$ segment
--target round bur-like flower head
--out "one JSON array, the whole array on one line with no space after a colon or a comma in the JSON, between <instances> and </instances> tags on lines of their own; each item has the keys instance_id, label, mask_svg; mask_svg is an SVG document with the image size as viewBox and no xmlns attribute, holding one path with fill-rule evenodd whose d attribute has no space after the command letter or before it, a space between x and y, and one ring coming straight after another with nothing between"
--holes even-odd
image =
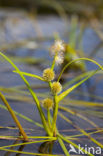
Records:
<instances>
[{"instance_id":1,"label":"round bur-like flower head","mask_svg":"<svg viewBox=\"0 0 103 156\"><path fill-rule=\"evenodd\" d=\"M53 56L54 55L59 52L63 52L65 50L64 45L62 40L56 40L54 44L51 48L51 52Z\"/></svg>"},{"instance_id":2,"label":"round bur-like flower head","mask_svg":"<svg viewBox=\"0 0 103 156\"><path fill-rule=\"evenodd\" d=\"M62 64L64 60L63 54L60 54L56 56L55 59L55 63L58 65Z\"/></svg>"},{"instance_id":3,"label":"round bur-like flower head","mask_svg":"<svg viewBox=\"0 0 103 156\"><path fill-rule=\"evenodd\" d=\"M43 107L47 109L51 109L53 106L53 100L49 98L47 98L43 100Z\"/></svg>"},{"instance_id":4,"label":"round bur-like flower head","mask_svg":"<svg viewBox=\"0 0 103 156\"><path fill-rule=\"evenodd\" d=\"M60 83L58 82L53 82L52 85L52 93L54 94L58 94L62 91L62 87Z\"/></svg>"},{"instance_id":5,"label":"round bur-like flower head","mask_svg":"<svg viewBox=\"0 0 103 156\"><path fill-rule=\"evenodd\" d=\"M52 69L48 68L43 71L43 76L44 80L48 81L52 81L54 79L55 75L54 71Z\"/></svg>"}]
</instances>

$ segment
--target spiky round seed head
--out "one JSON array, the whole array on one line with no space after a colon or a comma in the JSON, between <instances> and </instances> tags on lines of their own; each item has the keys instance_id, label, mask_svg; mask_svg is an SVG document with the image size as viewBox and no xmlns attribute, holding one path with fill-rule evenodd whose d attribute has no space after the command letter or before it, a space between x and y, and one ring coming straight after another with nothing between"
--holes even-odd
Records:
<instances>
[{"instance_id":1,"label":"spiky round seed head","mask_svg":"<svg viewBox=\"0 0 103 156\"><path fill-rule=\"evenodd\" d=\"M48 81L52 81L54 79L55 75L54 71L52 69L48 68L43 71L43 76L44 80Z\"/></svg>"},{"instance_id":2,"label":"spiky round seed head","mask_svg":"<svg viewBox=\"0 0 103 156\"><path fill-rule=\"evenodd\" d=\"M64 57L62 53L61 53L55 57L55 63L58 65L62 64L64 60Z\"/></svg>"},{"instance_id":3,"label":"spiky round seed head","mask_svg":"<svg viewBox=\"0 0 103 156\"><path fill-rule=\"evenodd\" d=\"M51 54L54 55L59 52L63 52L65 50L63 41L61 40L55 40L55 41L51 48Z\"/></svg>"},{"instance_id":4,"label":"spiky round seed head","mask_svg":"<svg viewBox=\"0 0 103 156\"><path fill-rule=\"evenodd\" d=\"M43 107L47 109L51 109L53 106L53 100L49 98L47 98L43 100Z\"/></svg>"},{"instance_id":5,"label":"spiky round seed head","mask_svg":"<svg viewBox=\"0 0 103 156\"><path fill-rule=\"evenodd\" d=\"M52 93L54 94L58 94L62 91L62 87L60 83L58 82L53 82L52 85Z\"/></svg>"}]
</instances>

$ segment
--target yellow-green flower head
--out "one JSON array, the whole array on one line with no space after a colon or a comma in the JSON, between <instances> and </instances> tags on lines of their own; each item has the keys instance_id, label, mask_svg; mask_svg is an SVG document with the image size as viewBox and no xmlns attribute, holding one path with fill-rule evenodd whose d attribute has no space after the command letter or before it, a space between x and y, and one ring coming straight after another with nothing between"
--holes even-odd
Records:
<instances>
[{"instance_id":1,"label":"yellow-green flower head","mask_svg":"<svg viewBox=\"0 0 103 156\"><path fill-rule=\"evenodd\" d=\"M53 82L52 85L52 89L51 87L52 91L53 94L58 94L62 91L62 87L60 83L58 82Z\"/></svg>"},{"instance_id":2,"label":"yellow-green flower head","mask_svg":"<svg viewBox=\"0 0 103 156\"><path fill-rule=\"evenodd\" d=\"M60 52L63 52L65 49L64 44L62 40L56 40L54 44L51 48L51 54L54 55Z\"/></svg>"},{"instance_id":3,"label":"yellow-green flower head","mask_svg":"<svg viewBox=\"0 0 103 156\"><path fill-rule=\"evenodd\" d=\"M48 81L52 81L54 79L55 75L54 71L52 69L48 68L43 71L43 76L44 80Z\"/></svg>"},{"instance_id":4,"label":"yellow-green flower head","mask_svg":"<svg viewBox=\"0 0 103 156\"><path fill-rule=\"evenodd\" d=\"M47 98L43 100L43 107L47 109L51 109L53 106L53 100L49 98Z\"/></svg>"}]
</instances>

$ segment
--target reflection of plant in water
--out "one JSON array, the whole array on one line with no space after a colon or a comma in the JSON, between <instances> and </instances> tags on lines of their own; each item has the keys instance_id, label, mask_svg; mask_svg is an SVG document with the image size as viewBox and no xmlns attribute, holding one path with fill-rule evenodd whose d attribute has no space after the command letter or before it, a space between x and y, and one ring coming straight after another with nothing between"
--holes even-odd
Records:
<instances>
[{"instance_id":1,"label":"reflection of plant in water","mask_svg":"<svg viewBox=\"0 0 103 156\"><path fill-rule=\"evenodd\" d=\"M95 74L99 69L89 73L83 77L85 79L83 79L69 88L64 91L62 91L62 86L59 82L64 71L73 63L77 61L84 60L89 61L97 65L102 70L103 70L102 66L95 61L88 58L78 58L72 61L65 65L60 74L57 80L58 81L54 81L56 73L55 74L54 69L56 64L58 65L63 63L64 59L63 55L64 55L65 48L64 44L61 40L57 40L54 44L50 49L53 60L51 67L48 68L44 70L42 76L35 75L20 71L16 65L6 56L2 53L0 53L0 55L4 57L14 68L15 70L14 72L18 73L21 77L25 83L33 98L36 104L37 108L39 112L40 118L41 116L42 125L38 124L42 127L43 127L47 135L47 137L33 137L41 139L44 138L44 140L36 141L28 142L20 144L14 146L23 145L34 143L50 141L51 142L55 140L58 140L65 154L65 155L69 156L69 153L64 143L64 141L72 145L76 148L79 148L78 145L68 139L68 137L63 135L59 133L56 122L58 114L60 115L62 114L58 113L59 103L72 91L84 82L89 78ZM43 81L48 84L49 89L50 87L50 91L52 94L52 96L48 97L42 100L42 104L41 106L40 101L35 93L30 86L30 85L24 76L28 76L36 78L40 80L41 81ZM1 93L0 96L2 100L11 114L17 125L23 137L18 137L24 139L26 142L27 140L29 141L29 138L24 131L19 122L14 114L14 112L10 107L5 98ZM87 136L96 144L101 147L103 146L103 145L93 138L86 132L82 129L78 128L78 129L83 135ZM12 145L10 145L8 146L0 147L0 150L8 150L7 147L12 147ZM63 119L65 119L67 122L72 123L68 118L62 115ZM47 117L46 115L43 111L42 106L47 110ZM65 110L65 108L64 107L60 107L60 109ZM84 152L86 151L84 149L80 149ZM32 155L39 155L34 153L33 153ZM51 108L53 111L53 113L51 113ZM89 155L91 155L92 156L93 155L89 153ZM67 112L70 111L69 109Z\"/></svg>"}]
</instances>

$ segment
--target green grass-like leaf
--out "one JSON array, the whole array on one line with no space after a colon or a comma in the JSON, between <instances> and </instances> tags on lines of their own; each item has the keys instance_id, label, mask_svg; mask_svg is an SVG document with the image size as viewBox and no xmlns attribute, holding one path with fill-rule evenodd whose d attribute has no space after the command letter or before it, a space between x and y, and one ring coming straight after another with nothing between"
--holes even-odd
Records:
<instances>
[{"instance_id":1,"label":"green grass-like leaf","mask_svg":"<svg viewBox=\"0 0 103 156\"><path fill-rule=\"evenodd\" d=\"M42 81L45 81L43 78L37 75L25 72L21 72L21 74L29 77L33 77L38 79ZM18 73L20 72L15 71L12 72L20 74Z\"/></svg>"},{"instance_id":2,"label":"green grass-like leaf","mask_svg":"<svg viewBox=\"0 0 103 156\"><path fill-rule=\"evenodd\" d=\"M18 113L18 112L13 110L15 114L29 122L33 123L34 124L39 127L43 128L43 125L37 122L36 122L28 117L20 113ZM7 109L4 105L0 104L0 108L7 110Z\"/></svg>"},{"instance_id":3,"label":"green grass-like leaf","mask_svg":"<svg viewBox=\"0 0 103 156\"><path fill-rule=\"evenodd\" d=\"M38 98L36 94L32 89L30 86L30 85L19 69L8 57L1 52L0 51L0 55L8 61L14 68L19 74L26 85L32 96L35 102L39 112L41 119L41 120L43 124L44 128L49 135L52 135L49 128L48 127L45 116L40 105L39 99Z\"/></svg>"}]
</instances>

